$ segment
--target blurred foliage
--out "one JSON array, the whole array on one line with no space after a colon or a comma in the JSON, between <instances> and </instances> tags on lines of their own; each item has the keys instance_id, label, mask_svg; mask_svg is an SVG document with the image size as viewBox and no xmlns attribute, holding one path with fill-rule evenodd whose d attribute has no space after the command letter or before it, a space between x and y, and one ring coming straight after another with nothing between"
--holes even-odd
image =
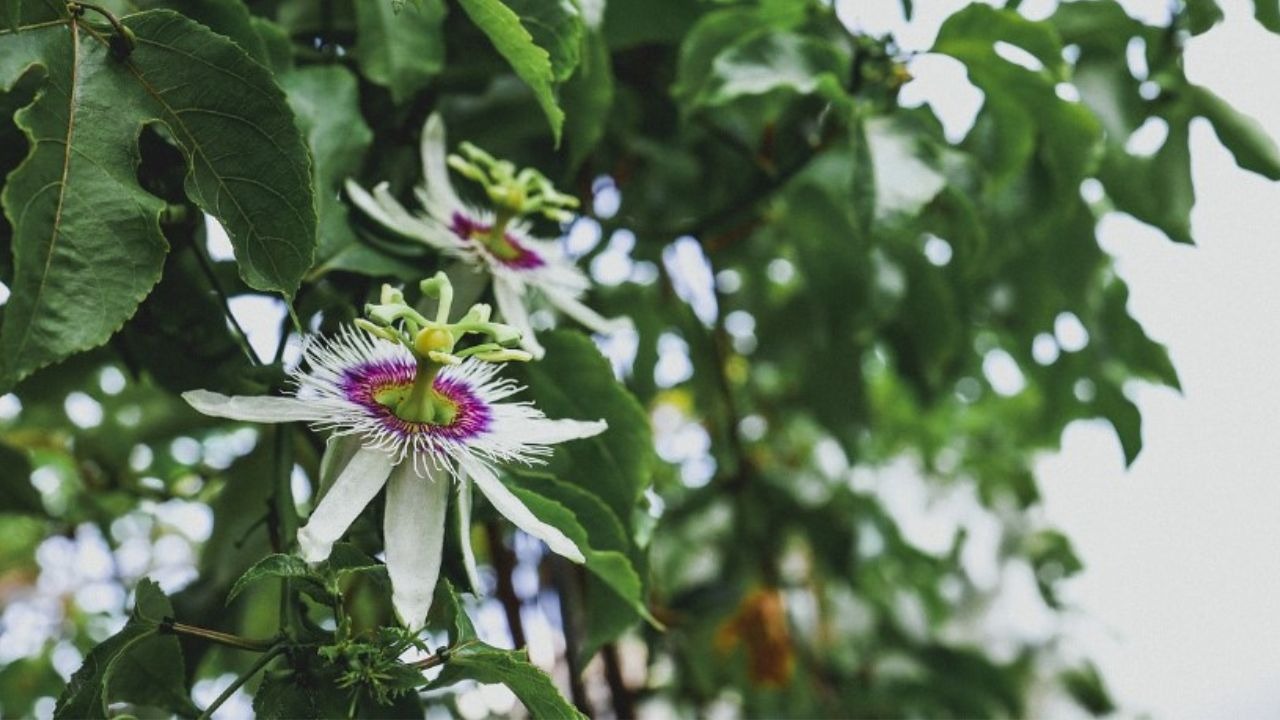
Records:
<instances>
[{"instance_id":1,"label":"blurred foliage","mask_svg":"<svg viewBox=\"0 0 1280 720\"><path fill-rule=\"evenodd\" d=\"M947 18L929 52L957 61L984 98L971 129L950 140L930 107L900 104L912 59L892 39L850 31L821 0L112 0L97 8L47 0L20 0L0 9L0 279L10 290L0 336L0 498L0 631L14 636L22 608L55 591L52 631L26 653L0 658L0 713L27 717L58 696L57 716L196 712L191 687L241 675L260 716L423 715L424 703L457 713L469 683L506 683L535 717L653 713L699 716L724 707L748 717L1035 716L1044 697L1069 698L1094 715L1116 709L1095 666L1065 649L1062 636L998 637L984 619L1009 578L1025 578L1051 615L1069 609L1059 584L1083 568L1067 537L1039 521L1033 462L1076 419L1099 418L1113 425L1127 463L1142 450L1141 418L1129 395L1134 381L1179 387L1169 356L1127 313L1128 290L1097 243L1097 219L1116 210L1191 242L1190 121L1204 117L1241 168L1280 180L1280 152L1259 125L1183 74L1183 45L1222 19L1214 0L1177 1L1168 26L1145 25L1112 0L1064 2L1044 21L978 3ZM414 281L448 265L439 256L387 237L349 209L339 190L346 177L408 197L419 178L418 130L437 110L454 136L556 178L591 210L564 231L597 281L595 306L634 318L636 335L602 341L607 359L574 327L547 334L547 359L519 372L529 398L554 417L607 418L610 433L560 449L545 469L510 468L506 482L542 519L561 527L588 556L583 569L538 556L534 576L562 641L560 693L525 651L479 635L454 587L469 588L453 534L428 638L393 630L375 502L328 562L312 568L286 552L298 519L294 484L315 495L325 438L303 427L246 428L197 415L176 394L194 388L253 394L281 391L302 328L332 333L388 282ZM113 553L106 582L133 589L133 608L84 608L73 582L47 583L47 553L99 536ZM475 534L492 587L518 640L520 611L544 603L512 590L520 545L479 506ZM279 348L259 359L230 315L229 300L280 292ZM957 502L968 514L937 548L914 537L893 497L917 486L931 508ZM186 537L199 556L158 588L159 554L138 566L126 551ZM225 226L236 260L210 258L203 212ZM203 536L170 515L193 507L213 518ZM1258 0L1257 21L1280 32L1275 0ZM1138 132L1164 134L1154 150L1131 147ZM61 656L86 658L74 676Z\"/></svg>"}]
</instances>

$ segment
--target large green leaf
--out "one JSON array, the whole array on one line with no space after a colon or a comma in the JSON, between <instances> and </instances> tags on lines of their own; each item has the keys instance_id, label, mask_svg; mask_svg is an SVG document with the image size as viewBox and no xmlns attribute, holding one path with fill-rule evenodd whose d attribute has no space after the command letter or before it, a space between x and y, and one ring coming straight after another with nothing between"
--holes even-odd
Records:
<instances>
[{"instance_id":1,"label":"large green leaf","mask_svg":"<svg viewBox=\"0 0 1280 720\"><path fill-rule=\"evenodd\" d=\"M459 598L448 581L442 579L436 593L436 606L448 629L451 644L443 670L426 689L430 690L445 687L464 680L504 684L519 698L532 718L570 718L585 720L584 716L561 695L552 681L544 672L529 662L527 650L505 650L493 647L476 639L475 631L462 606Z\"/></svg>"},{"instance_id":2,"label":"large green leaf","mask_svg":"<svg viewBox=\"0 0 1280 720\"><path fill-rule=\"evenodd\" d=\"M594 496L578 487L544 475L525 474L518 477L512 491L543 521L559 529L577 545L586 559L585 566L623 601L623 618L598 617L602 627L624 628L643 618L656 626L660 625L649 612L645 603L643 581L629 558L630 545L621 524L613 513ZM591 638L583 653L588 657L602 644L614 636ZM618 606L605 606L606 612L618 610Z\"/></svg>"},{"instance_id":3,"label":"large green leaf","mask_svg":"<svg viewBox=\"0 0 1280 720\"><path fill-rule=\"evenodd\" d=\"M166 9L180 12L188 18L204 25L215 32L231 39L253 58L264 65L270 66L268 49L263 38L255 28L254 18L250 14L246 5L242 0L135 0L138 10Z\"/></svg>"},{"instance_id":4,"label":"large green leaf","mask_svg":"<svg viewBox=\"0 0 1280 720\"><path fill-rule=\"evenodd\" d=\"M1254 14L1258 22L1272 32L1276 33L1280 33L1280 0L1254 0Z\"/></svg>"},{"instance_id":5,"label":"large green leaf","mask_svg":"<svg viewBox=\"0 0 1280 720\"><path fill-rule=\"evenodd\" d=\"M531 88L538 103L549 121L557 146L561 137L564 115L556 100L556 82L572 72L571 64L565 71L567 61L565 41L560 42L568 25L559 21L538 31L543 40L555 39L557 48L555 57L536 42L534 36L522 22L522 16L500 0L460 0L460 4L472 22L484 32L496 49L508 62L518 77ZM537 0L519 4L529 15L529 23L541 22L542 13L533 16L531 10L561 5L564 0ZM553 63L553 59L561 63L559 68ZM575 19L572 24L580 24L580 19Z\"/></svg>"},{"instance_id":6,"label":"large green leaf","mask_svg":"<svg viewBox=\"0 0 1280 720\"><path fill-rule=\"evenodd\" d=\"M1189 85L1184 92L1197 113L1208 119L1219 139L1232 154L1240 167L1262 175L1272 180L1280 180L1280 149L1259 122L1238 112L1219 96L1204 87Z\"/></svg>"},{"instance_id":7,"label":"large green leaf","mask_svg":"<svg viewBox=\"0 0 1280 720\"><path fill-rule=\"evenodd\" d=\"M315 216L307 155L284 98L269 72L231 41L175 13L157 9L124 18L138 46L123 60L111 53L107 32L81 22L43 24L0 35L0 83L8 88L31 67L41 67L49 79L43 92L15 118L34 146L24 163L10 176L0 200L13 227L14 281L0 340L4 361L0 384L11 384L38 368L104 342L129 317L157 281L167 247L158 224L164 203L141 188L136 179L138 133L146 123L160 122L187 157L186 196L222 222L233 241L244 280L257 289L293 293L311 262L314 248Z\"/></svg>"},{"instance_id":8,"label":"large green leaf","mask_svg":"<svg viewBox=\"0 0 1280 720\"><path fill-rule=\"evenodd\" d=\"M164 619L172 617L173 611L168 599L153 581L145 579L137 586L135 607L129 620L121 631L101 643L87 655L81 667L71 678L56 706L54 718L106 718L111 702L128 702L139 706L158 708L186 715L199 714L187 695L183 659L176 636L161 634L159 628Z\"/></svg>"},{"instance_id":9,"label":"large green leaf","mask_svg":"<svg viewBox=\"0 0 1280 720\"><path fill-rule=\"evenodd\" d=\"M610 53L601 33L593 31L587 35L584 41L584 53L575 73L563 87L561 99L566 112L565 131L569 153L569 168L576 169L596 146L604 135L615 92Z\"/></svg>"},{"instance_id":10,"label":"large green leaf","mask_svg":"<svg viewBox=\"0 0 1280 720\"><path fill-rule=\"evenodd\" d=\"M327 599L327 592L320 579L299 556L276 553L268 556L259 561L243 573L232 586L226 600L227 604L233 602L249 585L267 578L288 579L298 581L300 587L314 596L323 599Z\"/></svg>"},{"instance_id":11,"label":"large green leaf","mask_svg":"<svg viewBox=\"0 0 1280 720\"><path fill-rule=\"evenodd\" d=\"M788 90L801 95L821 93L833 99L839 98L850 66L850 57L839 46L826 40L797 33L771 32L749 37L716 56L705 84L697 100L698 104L713 107L725 104L742 97L761 95L778 90Z\"/></svg>"},{"instance_id":12,"label":"large green leaf","mask_svg":"<svg viewBox=\"0 0 1280 720\"><path fill-rule=\"evenodd\" d=\"M366 0L355 3L357 38L356 56L360 69L369 80L390 90L393 100L400 103L422 90L444 66L445 46L442 26L447 10L442 0L425 0L394 7L393 3L383 0ZM355 103L330 100L326 107L343 111L356 111Z\"/></svg>"},{"instance_id":13,"label":"large green leaf","mask_svg":"<svg viewBox=\"0 0 1280 720\"><path fill-rule=\"evenodd\" d=\"M594 437L565 444L559 450L560 458L549 467L553 474L575 484L600 498L625 525L629 525L631 515L641 495L650 482L652 457L651 434L647 418L639 404L614 378L610 365L585 335L567 331L556 331L540 337L547 350L546 360L521 367L520 373L538 407L550 417L586 420L604 419L610 426L605 432Z\"/></svg>"},{"instance_id":14,"label":"large green leaf","mask_svg":"<svg viewBox=\"0 0 1280 720\"><path fill-rule=\"evenodd\" d=\"M359 93L355 75L341 66L328 65L303 68L284 74L280 80L313 156L313 175L318 213L317 244L317 262L333 262L336 256L360 247L348 219L348 205L340 200L341 184L346 178L358 173L373 136L359 109Z\"/></svg>"},{"instance_id":15,"label":"large green leaf","mask_svg":"<svg viewBox=\"0 0 1280 720\"><path fill-rule=\"evenodd\" d=\"M549 56L554 80L559 83L567 80L573 73L580 61L583 38L583 22L574 0L504 0L504 4L511 8L520 19L522 25L528 30L537 46L545 49Z\"/></svg>"}]
</instances>

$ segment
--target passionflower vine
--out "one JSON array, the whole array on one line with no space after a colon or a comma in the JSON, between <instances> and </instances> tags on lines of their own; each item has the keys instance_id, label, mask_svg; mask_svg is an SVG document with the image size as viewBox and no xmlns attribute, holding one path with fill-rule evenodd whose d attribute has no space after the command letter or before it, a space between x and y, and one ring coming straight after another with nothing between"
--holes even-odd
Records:
<instances>
[{"instance_id":1,"label":"passionflower vine","mask_svg":"<svg viewBox=\"0 0 1280 720\"><path fill-rule=\"evenodd\" d=\"M311 563L327 559L334 544L385 485L384 546L395 611L403 624L415 631L424 624L439 574L450 486L458 485L457 505L465 565L473 585L478 587L470 536L471 491L473 482L496 510L526 532L546 542L551 550L576 562L585 560L577 546L558 529L539 520L497 477L495 465L511 462L533 464L545 461L554 444L596 435L607 428L605 421L550 420L530 403L506 401L521 389L514 381L496 375L501 362L530 360L528 352L513 348L521 334L515 327L491 321L489 305L476 304L456 322L448 322L454 292L446 275L440 273L419 285L424 294L439 300L435 319L429 319L405 302L402 291L384 285L380 302L366 307L367 319L356 319L357 330L346 326L334 337L309 341L304 350L305 369L294 370L291 397L231 397L204 390L186 392L183 397L202 414L253 422L304 422L332 434L321 470L322 497L297 537L302 556ZM460 350L457 344L466 334L479 335L483 341Z\"/></svg>"},{"instance_id":2,"label":"passionflower vine","mask_svg":"<svg viewBox=\"0 0 1280 720\"><path fill-rule=\"evenodd\" d=\"M389 191L387 183L379 183L370 194L351 179L346 182L347 195L367 215L394 233L415 239L492 275L495 301L503 320L521 331L520 345L538 359L545 353L530 325L529 299L535 290L542 295L550 304L594 332L609 334L633 326L628 318L606 319L580 300L590 288L590 281L554 241L536 238L530 232L530 219L539 216L563 223L573 218L570 210L578 205L576 198L556 191L549 180L532 168L519 170L510 162L497 159L467 142L460 145L460 154L446 156L445 128L439 115L430 115L422 131L421 148L424 179L414 191L422 207L416 213L405 209ZM455 191L449 176L450 168L481 185L492 207L485 209L463 201Z\"/></svg>"}]
</instances>

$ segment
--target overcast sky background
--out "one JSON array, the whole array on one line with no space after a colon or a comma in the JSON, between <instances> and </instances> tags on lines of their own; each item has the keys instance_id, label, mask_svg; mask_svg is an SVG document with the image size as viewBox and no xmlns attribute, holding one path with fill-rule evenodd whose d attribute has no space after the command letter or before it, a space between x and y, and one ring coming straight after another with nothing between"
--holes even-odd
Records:
<instances>
[{"instance_id":1,"label":"overcast sky background","mask_svg":"<svg viewBox=\"0 0 1280 720\"><path fill-rule=\"evenodd\" d=\"M1143 387L1134 394L1144 418L1145 450L1127 472L1114 433L1102 422L1075 423L1064 434L1061 452L1044 457L1039 467L1048 518L1068 533L1087 565L1084 574L1069 584L1067 596L1077 608L1070 631L1085 654L1096 659L1126 715L1148 713L1157 718L1280 717L1280 445L1275 424L1280 406L1280 242L1280 185L1239 170L1203 119L1195 121L1191 138L1194 181L1199 198L1191 219L1198 247L1173 245L1158 232L1124 215L1107 216L1100 229L1101 240L1132 289L1130 309L1154 338L1168 345L1186 393ZM1185 59L1190 80L1211 88L1276 135L1280 133L1280 39L1255 23L1249 0L1220 0L1227 22L1189 42ZM915 2L917 18L903 25L897 0L842 2L842 15L853 26L894 33L908 49L927 50L942 19L965 3L946 0ZM930 101L950 131L968 127L979 98L950 69L925 56L911 68L920 80L904 91L904 101ZM1127 0L1122 3L1136 17L1164 24L1171 1ZM1055 3L1027 0L1022 9L1035 17L1047 14Z\"/></svg>"}]
</instances>

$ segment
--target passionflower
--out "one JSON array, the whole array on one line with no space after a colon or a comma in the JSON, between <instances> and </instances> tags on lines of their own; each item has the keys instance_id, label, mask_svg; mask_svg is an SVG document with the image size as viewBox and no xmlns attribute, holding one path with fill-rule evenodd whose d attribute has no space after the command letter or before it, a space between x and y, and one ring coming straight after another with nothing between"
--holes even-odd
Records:
<instances>
[{"instance_id":1,"label":"passionflower","mask_svg":"<svg viewBox=\"0 0 1280 720\"><path fill-rule=\"evenodd\" d=\"M511 162L496 159L468 142L460 145L461 154L446 156L445 128L440 116L433 114L425 123L420 143L424 180L414 191L422 208L412 213L397 201L384 181L368 192L352 180L346 180L347 196L369 217L396 234L415 239L492 276L495 302L503 320L521 331L521 347L539 359L544 353L529 321L529 301L536 291L558 310L594 332L609 334L633 326L628 318L607 319L581 302L592 283L554 241L532 236L530 220L538 215L561 223L572 219L571 209L577 206L576 198L556 191L550 181L533 169L518 170ZM480 207L462 200L452 187L449 168L482 185L491 207Z\"/></svg>"},{"instance_id":2,"label":"passionflower","mask_svg":"<svg viewBox=\"0 0 1280 720\"><path fill-rule=\"evenodd\" d=\"M304 346L304 367L293 371L291 396L227 396L201 389L183 394L189 404L208 415L252 422L305 422L331 435L321 472L322 497L296 538L303 558L312 563L326 560L334 544L385 485L384 544L394 608L401 622L414 631L424 625L441 567L446 512L451 486L456 485L463 555L472 584L477 587L474 557L469 540L472 482L500 514L565 558L583 563L582 551L558 529L539 520L498 478L495 466L506 463L534 464L545 461L554 444L596 435L608 427L604 421L550 420L530 403L507 400L522 388L497 374L501 362L530 360L529 353L512 347L521 335L514 327L491 321L488 305L475 305L458 322L448 323L453 291L447 276L442 273L420 284L424 294L439 299L436 317L430 320L405 302L402 291L384 285L380 303L366 307L367 318L327 339L313 339ZM484 340L459 351L458 342L468 333Z\"/></svg>"}]
</instances>

